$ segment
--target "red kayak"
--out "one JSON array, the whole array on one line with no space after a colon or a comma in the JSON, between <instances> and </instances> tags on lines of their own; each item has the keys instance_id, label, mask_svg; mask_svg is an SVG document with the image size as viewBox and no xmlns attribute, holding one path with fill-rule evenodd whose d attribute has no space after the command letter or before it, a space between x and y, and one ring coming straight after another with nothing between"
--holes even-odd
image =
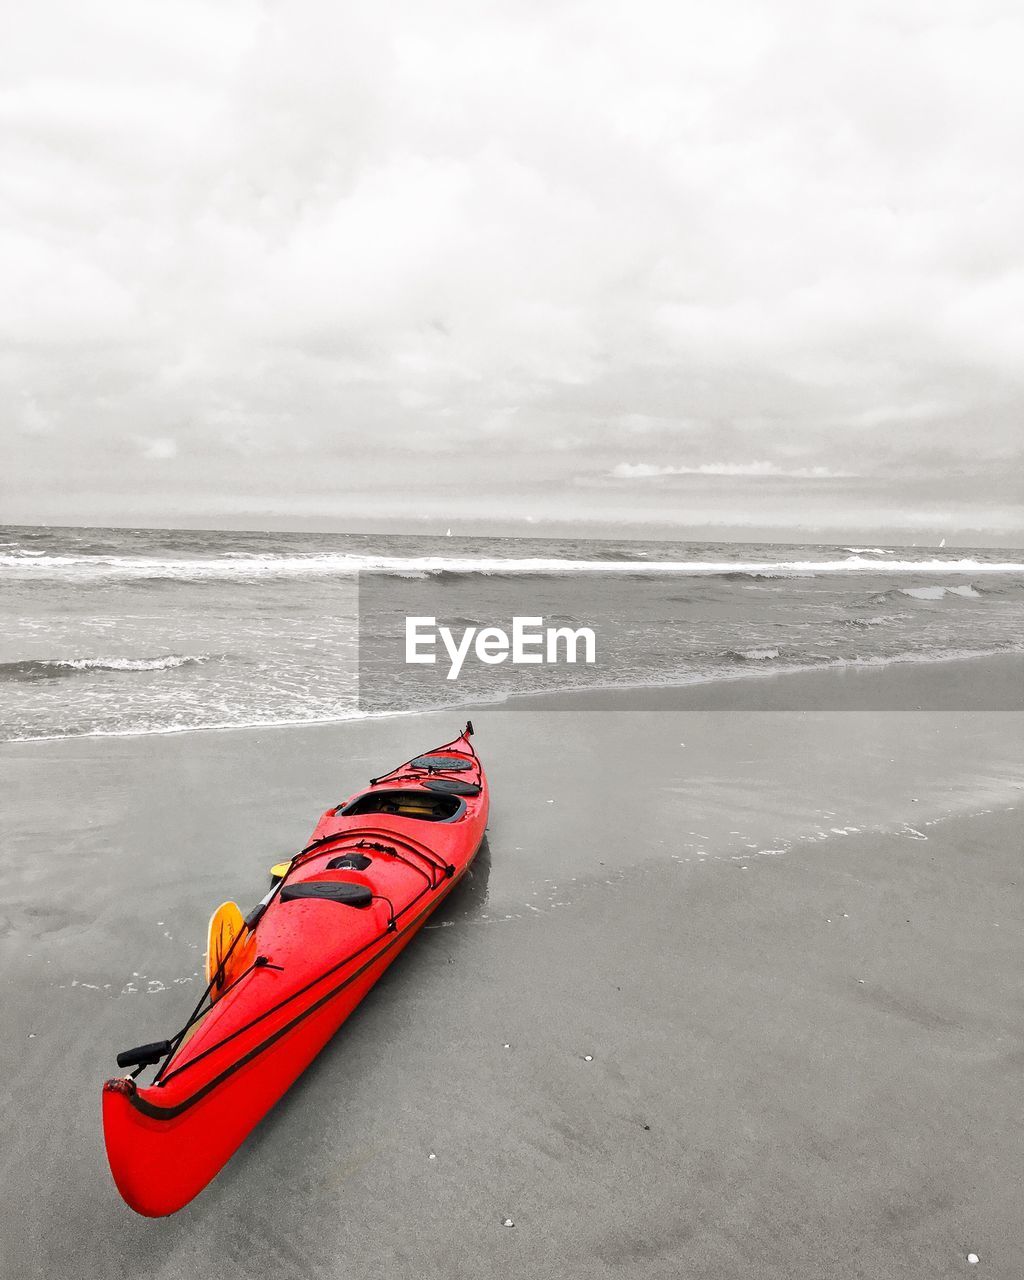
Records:
<instances>
[{"instance_id":1,"label":"red kayak","mask_svg":"<svg viewBox=\"0 0 1024 1280\"><path fill-rule=\"evenodd\" d=\"M166 1216L183 1207L209 1183L259 1121L325 1045L389 965L467 872L483 840L489 804L486 777L470 741L471 723L458 738L391 771L322 816L307 847L278 867L271 891L235 929L222 911L211 924L210 983L193 1014L174 1038L118 1054L118 1066L134 1068L129 1075L109 1080L103 1086L103 1124L107 1155L115 1183L127 1204L144 1216ZM151 1085L141 1086L136 1079L148 1067L158 1068Z\"/></svg>"}]
</instances>

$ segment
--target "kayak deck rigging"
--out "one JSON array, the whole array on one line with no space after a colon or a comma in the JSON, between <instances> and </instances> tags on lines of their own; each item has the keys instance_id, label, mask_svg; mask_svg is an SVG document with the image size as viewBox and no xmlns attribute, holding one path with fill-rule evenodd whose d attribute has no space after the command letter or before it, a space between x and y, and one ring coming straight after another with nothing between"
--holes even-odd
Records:
<instances>
[{"instance_id":1,"label":"kayak deck rigging","mask_svg":"<svg viewBox=\"0 0 1024 1280\"><path fill-rule=\"evenodd\" d=\"M364 945L351 955L339 961L323 974L287 997L271 1009L261 1014L245 1027L240 1028L176 1069L170 1068L173 1056L193 1026L211 1012L215 1005L206 1003L211 996L215 979L211 981L196 1007L183 1027L169 1042L172 1046L154 1080L154 1085L159 1086L194 1063L209 1055L291 1001L300 997L322 980L361 955L368 948ZM322 853L324 848L334 845L354 835L379 834L369 828L356 831L347 831L315 841L308 845L293 858L286 873L277 881L260 913L260 919L275 897L285 901L291 900L283 896L290 890L297 897L327 897L324 893L303 892L303 887L311 883L345 885L345 881L323 882L302 881L293 885L288 884L290 873L302 864L302 860L312 853ZM397 921L440 882L435 875L407 859L395 849L383 843L371 843L362 838L355 847L359 848L372 847L378 852L392 855L426 878L427 886L397 912L390 900L377 895L389 904L389 915L387 927L374 941L380 941L397 929ZM399 841L426 861L433 871L444 877L450 877L455 870L449 865L439 863L427 849L415 846L419 843L407 838ZM253 963L227 988L221 993L221 999L257 968L269 967L266 957L257 956ZM230 955L230 948L222 963L222 968ZM252 926L254 932L258 926L258 918ZM282 971L283 966L272 966Z\"/></svg>"}]
</instances>

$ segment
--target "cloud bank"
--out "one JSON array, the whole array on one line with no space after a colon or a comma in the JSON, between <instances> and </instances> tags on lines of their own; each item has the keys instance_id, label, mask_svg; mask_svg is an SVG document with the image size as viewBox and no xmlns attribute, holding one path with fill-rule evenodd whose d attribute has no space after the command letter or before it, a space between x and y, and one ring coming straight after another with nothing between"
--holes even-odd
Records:
<instances>
[{"instance_id":1,"label":"cloud bank","mask_svg":"<svg viewBox=\"0 0 1024 1280\"><path fill-rule=\"evenodd\" d=\"M752 478L779 477L793 479L833 479L849 477L852 473L837 472L825 467L801 467L786 469L771 462L762 461L746 463L709 463L694 467L639 463L621 463L614 467L609 474L612 478L623 480L654 479L675 476L714 476L736 478Z\"/></svg>"}]
</instances>

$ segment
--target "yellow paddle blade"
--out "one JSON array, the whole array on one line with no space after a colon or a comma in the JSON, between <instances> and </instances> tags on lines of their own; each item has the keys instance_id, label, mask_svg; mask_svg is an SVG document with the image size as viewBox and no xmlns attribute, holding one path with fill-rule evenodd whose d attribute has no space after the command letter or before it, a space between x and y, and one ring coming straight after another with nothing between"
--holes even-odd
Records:
<instances>
[{"instance_id":1,"label":"yellow paddle blade","mask_svg":"<svg viewBox=\"0 0 1024 1280\"><path fill-rule=\"evenodd\" d=\"M287 861L276 864L270 868L270 876L273 883L285 876L290 866L290 862Z\"/></svg>"},{"instance_id":2,"label":"yellow paddle blade","mask_svg":"<svg viewBox=\"0 0 1024 1280\"><path fill-rule=\"evenodd\" d=\"M255 947L255 936L241 938L236 946L231 949L235 939L245 928L243 916L237 904L232 901L223 902L215 911L210 918L206 964L206 981L214 983L210 995L212 1001L216 1001L225 989L250 965Z\"/></svg>"}]
</instances>

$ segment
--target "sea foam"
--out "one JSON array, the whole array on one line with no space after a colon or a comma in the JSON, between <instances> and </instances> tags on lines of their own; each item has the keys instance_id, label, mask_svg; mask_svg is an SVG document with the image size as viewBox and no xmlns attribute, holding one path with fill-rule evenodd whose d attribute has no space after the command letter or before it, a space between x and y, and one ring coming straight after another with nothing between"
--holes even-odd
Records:
<instances>
[{"instance_id":1,"label":"sea foam","mask_svg":"<svg viewBox=\"0 0 1024 1280\"><path fill-rule=\"evenodd\" d=\"M10 580L77 579L186 580L248 580L302 577L353 577L361 571L402 574L563 574L567 573L670 574L700 576L745 575L749 576L845 574L862 572L876 574L944 573L963 574L1024 573L1024 563L941 559L887 561L883 562L854 554L838 560L718 561L703 560L657 561L490 557L404 557L361 555L346 553L319 553L304 555L271 555L199 557L180 559L143 556L102 556L49 555L28 560L20 555L0 554L0 577Z\"/></svg>"}]
</instances>

